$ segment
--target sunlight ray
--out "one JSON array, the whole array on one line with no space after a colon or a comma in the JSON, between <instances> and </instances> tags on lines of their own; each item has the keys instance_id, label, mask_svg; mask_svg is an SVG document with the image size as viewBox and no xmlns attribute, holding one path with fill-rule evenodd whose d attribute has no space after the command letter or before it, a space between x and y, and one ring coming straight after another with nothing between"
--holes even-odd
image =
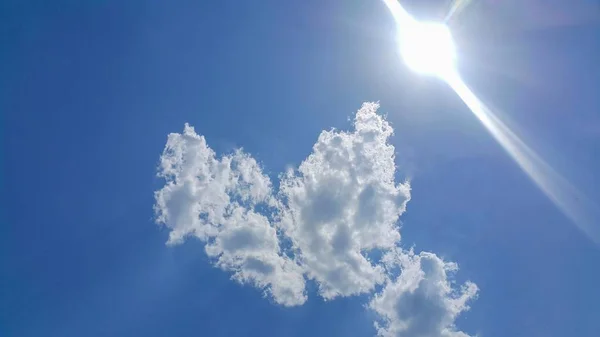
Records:
<instances>
[{"instance_id":1,"label":"sunlight ray","mask_svg":"<svg viewBox=\"0 0 600 337\"><path fill-rule=\"evenodd\" d=\"M598 214L592 214L596 208L580 191L554 169L531 148L504 123L476 96L459 75L458 71L455 67L442 73L429 72L420 72L429 75L436 75L447 83L451 87L470 110L518 165L563 214L576 224L578 228L597 244L600 244L600 229L594 222ZM418 22L395 0L383 0L394 17L400 33L398 38L406 40L406 35L414 33L412 27ZM471 0L456 0L449 13L450 16L454 15L468 4ZM432 41L423 41L424 45ZM426 58L431 56L425 55L420 55ZM428 63L429 67L435 66ZM436 59L436 61L445 61Z\"/></svg>"},{"instance_id":2,"label":"sunlight ray","mask_svg":"<svg viewBox=\"0 0 600 337\"><path fill-rule=\"evenodd\" d=\"M449 10L446 16L443 21L447 23L448 22L456 16L457 16L464 10L465 10L472 1L473 0L453 0Z\"/></svg>"},{"instance_id":3,"label":"sunlight ray","mask_svg":"<svg viewBox=\"0 0 600 337\"><path fill-rule=\"evenodd\" d=\"M403 25L414 20L410 14L406 11L398 1L394 0L383 0L393 16L398 26Z\"/></svg>"},{"instance_id":4,"label":"sunlight ray","mask_svg":"<svg viewBox=\"0 0 600 337\"><path fill-rule=\"evenodd\" d=\"M590 215L588 210L592 210L591 203L571 183L557 172L494 114L473 92L464 82L456 72L453 76L446 78L448 84L492 135L496 140L551 201L586 234L595 242L600 244L600 234L597 227L591 221Z\"/></svg>"}]
</instances>

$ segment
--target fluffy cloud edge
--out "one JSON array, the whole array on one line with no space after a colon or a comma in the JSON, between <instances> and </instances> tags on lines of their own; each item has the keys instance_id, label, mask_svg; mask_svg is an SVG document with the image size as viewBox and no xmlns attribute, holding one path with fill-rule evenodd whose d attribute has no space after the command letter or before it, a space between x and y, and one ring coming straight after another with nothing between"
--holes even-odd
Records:
<instances>
[{"instance_id":1,"label":"fluffy cloud edge","mask_svg":"<svg viewBox=\"0 0 600 337\"><path fill-rule=\"evenodd\" d=\"M479 290L475 283L468 281L461 286L456 288L452 275L458 271L458 264L445 261L432 252L422 252L415 254L413 250L407 251L397 248L387 253L382 260L389 272L399 267L400 271L398 276L394 277L392 272L382 290L373 296L367 307L379 315L380 320L374 324L380 336L451 337L468 337L466 333L458 330L454 324L457 317L462 313L470 309L469 303L477 298Z\"/></svg>"}]
</instances>

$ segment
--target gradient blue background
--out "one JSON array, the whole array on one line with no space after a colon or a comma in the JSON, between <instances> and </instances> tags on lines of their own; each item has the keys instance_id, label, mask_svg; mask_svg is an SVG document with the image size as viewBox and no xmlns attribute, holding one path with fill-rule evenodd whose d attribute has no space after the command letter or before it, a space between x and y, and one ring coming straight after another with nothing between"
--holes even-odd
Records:
<instances>
[{"instance_id":1,"label":"gradient blue background","mask_svg":"<svg viewBox=\"0 0 600 337\"><path fill-rule=\"evenodd\" d=\"M168 232L152 223L153 192L162 185L154 172L168 133L178 131L189 121L219 154L241 146L260 160L273 178L288 165L297 165L307 156L321 129L350 127L348 119L364 100L378 100L394 127L400 177L412 177L413 197L403 218L403 245L432 251L459 264L458 280L471 279L481 287L480 297L457 322L462 330L487 336L598 336L600 332L600 249L575 228L543 195L445 85L410 73L399 59L394 41L394 23L382 2L374 0L237 1L3 1L0 6L0 111L2 115L2 218L0 237L0 336L371 336L373 316L363 308L366 296L325 303L313 294L303 307L288 309L272 305L255 289L230 282L229 275L209 266L200 243L192 241L177 247L165 247ZM589 1L591 11L563 11L570 20L559 20L537 1L482 1L475 2L453 24L461 58L460 67L467 82L556 167L593 200L599 200L600 101L600 8ZM438 18L446 8L444 1L405 1L407 8L422 17Z\"/></svg>"}]
</instances>

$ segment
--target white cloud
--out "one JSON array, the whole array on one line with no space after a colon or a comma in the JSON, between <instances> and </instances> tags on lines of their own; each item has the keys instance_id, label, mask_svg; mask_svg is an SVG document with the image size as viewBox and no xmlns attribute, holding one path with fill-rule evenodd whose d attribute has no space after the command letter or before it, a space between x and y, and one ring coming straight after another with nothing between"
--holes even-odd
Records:
<instances>
[{"instance_id":1,"label":"white cloud","mask_svg":"<svg viewBox=\"0 0 600 337\"><path fill-rule=\"evenodd\" d=\"M466 303L476 295L477 287L471 282L459 289L454 289L449 277L457 268L455 264L444 262L432 253L415 254L398 249L400 238L398 220L411 196L409 183L396 183L395 148L387 141L394 131L385 119L377 113L377 103L365 103L356 114L352 131L323 130L310 155L297 168L281 175L279 191L273 191L271 182L254 159L240 150L219 159L203 138L187 123L182 134L170 134L160 161L158 175L166 180L165 186L155 194L157 221L170 229L168 244L179 244L192 235L205 242L205 250L216 266L232 273L232 278L238 282L251 284L261 289L277 303L287 306L301 305L306 301L305 278L315 280L324 299L372 292L378 284L384 287L372 299L368 306L381 317L376 326L381 336L435 337L468 336L454 328L455 318L468 308ZM372 251L383 252L382 262L371 261L367 256ZM392 277L398 268L401 272L397 278Z\"/></svg>"},{"instance_id":2,"label":"white cloud","mask_svg":"<svg viewBox=\"0 0 600 337\"><path fill-rule=\"evenodd\" d=\"M458 289L454 287L449 278L450 274L459 270L456 264L443 261L433 253L423 252L417 255L412 252L404 252L398 249L390 252L383 259L389 270L395 267L400 267L402 273L394 280L390 278L381 292L375 295L368 306L381 316L381 324L376 323L376 327L380 336L440 337L464 337L469 336L462 331L457 331L453 323L460 313L469 309L467 302L477 296L478 288L474 283L468 282Z\"/></svg>"},{"instance_id":3,"label":"white cloud","mask_svg":"<svg viewBox=\"0 0 600 337\"><path fill-rule=\"evenodd\" d=\"M155 194L157 220L171 229L168 244L177 244L182 242L186 236L193 235L206 242L206 252L220 268L233 272L233 279L243 283L250 283L265 290L275 301L284 305L298 305L305 302L305 281L299 266L287 256L281 254L279 242L276 231L267 216L257 211L258 208L268 209L274 205L269 178L263 174L259 166L255 160L241 151L237 151L231 155L217 159L214 152L207 145L204 137L197 135L192 127L186 124L183 134L170 134L160 161L159 176L164 177L167 184Z\"/></svg>"},{"instance_id":4,"label":"white cloud","mask_svg":"<svg viewBox=\"0 0 600 337\"><path fill-rule=\"evenodd\" d=\"M325 299L368 292L385 280L383 266L375 265L365 257L365 253L373 249L390 249L401 239L397 224L399 215L404 212L405 206L410 197L409 184L395 184L394 147L386 142L393 131L389 123L376 113L378 105L374 103L367 103L357 112L352 132L334 131L323 131L309 156L300 166L297 172L289 172L281 179L280 196L283 201L281 225L286 235L291 239L299 261L309 277L315 279L319 285L319 292Z\"/></svg>"},{"instance_id":5,"label":"white cloud","mask_svg":"<svg viewBox=\"0 0 600 337\"><path fill-rule=\"evenodd\" d=\"M211 257L217 258L217 265L225 270L235 271L233 278L242 283L252 283L261 288L265 288L273 297L276 302L288 306L304 304L306 297L304 293L305 283L301 268L287 256L281 254L275 228L269 222L268 218L256 212L239 207L232 210L232 214L227 216L218 235L206 245L206 252Z\"/></svg>"}]
</instances>

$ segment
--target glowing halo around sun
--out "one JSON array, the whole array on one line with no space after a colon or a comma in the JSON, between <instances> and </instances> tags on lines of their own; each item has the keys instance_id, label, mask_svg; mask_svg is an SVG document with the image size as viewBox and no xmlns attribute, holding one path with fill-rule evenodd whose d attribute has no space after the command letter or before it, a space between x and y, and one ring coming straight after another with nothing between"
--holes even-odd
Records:
<instances>
[{"instance_id":1,"label":"glowing halo around sun","mask_svg":"<svg viewBox=\"0 0 600 337\"><path fill-rule=\"evenodd\" d=\"M456 53L454 44L450 30L445 24L434 22L423 22L412 19L407 21L398 32L398 42L401 54L407 66L418 73L437 76L441 78L446 78L456 71Z\"/></svg>"},{"instance_id":2,"label":"glowing halo around sun","mask_svg":"<svg viewBox=\"0 0 600 337\"><path fill-rule=\"evenodd\" d=\"M494 138L549 199L595 243L600 245L600 227L596 221L600 216L592 211L596 209L594 204L577 190L570 182L558 173L493 113L473 92L462 79L456 68L457 54L450 29L446 24L433 22L421 22L412 17L400 4L397 0L383 0L393 16L396 22L398 33L397 37L400 54L408 68L417 73L438 77L447 83ZM456 0L444 22L459 10L463 10L470 1L462 0Z\"/></svg>"}]
</instances>

